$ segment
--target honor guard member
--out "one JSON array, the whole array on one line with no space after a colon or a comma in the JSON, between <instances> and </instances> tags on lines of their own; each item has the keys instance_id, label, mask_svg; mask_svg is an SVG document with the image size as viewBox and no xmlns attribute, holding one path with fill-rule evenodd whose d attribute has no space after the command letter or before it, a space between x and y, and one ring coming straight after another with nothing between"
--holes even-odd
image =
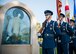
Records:
<instances>
[{"instance_id":1,"label":"honor guard member","mask_svg":"<svg viewBox=\"0 0 76 54\"><path fill-rule=\"evenodd\" d=\"M57 40L57 54L63 54L63 52L61 42L61 36L59 37L58 35ZM61 25L61 20L60 17L57 21L58 25L59 29ZM63 19L65 17L63 14Z\"/></svg>"},{"instance_id":2,"label":"honor guard member","mask_svg":"<svg viewBox=\"0 0 76 54\"><path fill-rule=\"evenodd\" d=\"M74 32L74 34L70 37L69 50L69 54L73 54L75 53L76 54L76 32L75 21L71 19L70 21L70 25L72 28ZM74 53L73 52L74 50Z\"/></svg>"},{"instance_id":3,"label":"honor guard member","mask_svg":"<svg viewBox=\"0 0 76 54\"><path fill-rule=\"evenodd\" d=\"M69 36L70 33L73 34L73 31L71 27L68 23L63 21L63 19L65 16L62 12L60 15L59 21L60 19L60 28L62 36L60 37L61 41L60 45L61 44L60 46L59 44L60 48L58 46L59 50L58 52L62 51L61 52L61 54L69 54L69 47L70 35Z\"/></svg>"},{"instance_id":4,"label":"honor guard member","mask_svg":"<svg viewBox=\"0 0 76 54\"><path fill-rule=\"evenodd\" d=\"M44 12L46 19L43 23L43 25L41 31L43 32L40 32L42 36L43 40L42 47L42 54L54 54L55 44L55 38L54 40L55 35L54 34L60 35L61 33L58 27L58 26L57 22L52 20L52 18L53 12L49 10L47 10Z\"/></svg>"}]
</instances>

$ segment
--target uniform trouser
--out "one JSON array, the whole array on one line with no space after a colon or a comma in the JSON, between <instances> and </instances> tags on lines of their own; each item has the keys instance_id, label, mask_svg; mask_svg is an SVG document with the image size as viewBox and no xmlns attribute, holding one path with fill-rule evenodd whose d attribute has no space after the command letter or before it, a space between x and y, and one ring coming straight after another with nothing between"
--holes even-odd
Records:
<instances>
[{"instance_id":1,"label":"uniform trouser","mask_svg":"<svg viewBox=\"0 0 76 54\"><path fill-rule=\"evenodd\" d=\"M58 46L57 45L58 50L58 54L69 54L69 43L63 44L59 43L57 44Z\"/></svg>"},{"instance_id":2,"label":"uniform trouser","mask_svg":"<svg viewBox=\"0 0 76 54\"><path fill-rule=\"evenodd\" d=\"M70 43L69 46L69 54L73 54L73 50L74 52L74 54L76 54L76 48L73 43Z\"/></svg>"},{"instance_id":3,"label":"uniform trouser","mask_svg":"<svg viewBox=\"0 0 76 54\"><path fill-rule=\"evenodd\" d=\"M57 54L63 54L63 50L62 47L61 42L58 42L57 45Z\"/></svg>"},{"instance_id":4,"label":"uniform trouser","mask_svg":"<svg viewBox=\"0 0 76 54\"><path fill-rule=\"evenodd\" d=\"M42 54L54 54L54 48L42 48Z\"/></svg>"},{"instance_id":5,"label":"uniform trouser","mask_svg":"<svg viewBox=\"0 0 76 54\"><path fill-rule=\"evenodd\" d=\"M63 52L65 54L69 54L69 43L65 43L67 44L62 44Z\"/></svg>"}]
</instances>

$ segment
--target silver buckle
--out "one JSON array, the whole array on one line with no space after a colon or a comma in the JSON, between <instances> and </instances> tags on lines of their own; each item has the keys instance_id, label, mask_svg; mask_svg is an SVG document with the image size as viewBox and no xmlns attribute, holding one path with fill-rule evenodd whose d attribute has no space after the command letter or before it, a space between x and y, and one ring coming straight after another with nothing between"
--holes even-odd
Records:
<instances>
[{"instance_id":1,"label":"silver buckle","mask_svg":"<svg viewBox=\"0 0 76 54\"><path fill-rule=\"evenodd\" d=\"M49 36L49 34L45 34L48 36Z\"/></svg>"}]
</instances>

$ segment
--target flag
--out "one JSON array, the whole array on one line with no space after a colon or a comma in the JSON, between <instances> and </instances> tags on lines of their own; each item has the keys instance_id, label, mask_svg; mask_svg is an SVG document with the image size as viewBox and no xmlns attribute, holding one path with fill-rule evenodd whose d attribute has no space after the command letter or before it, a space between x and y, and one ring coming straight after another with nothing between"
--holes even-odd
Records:
<instances>
[{"instance_id":1,"label":"flag","mask_svg":"<svg viewBox=\"0 0 76 54\"><path fill-rule=\"evenodd\" d=\"M74 0L74 13L75 23L76 21L76 0Z\"/></svg>"},{"instance_id":2,"label":"flag","mask_svg":"<svg viewBox=\"0 0 76 54\"><path fill-rule=\"evenodd\" d=\"M69 7L68 0L66 0L65 10L66 22L68 22L69 24L70 20L70 12Z\"/></svg>"},{"instance_id":3,"label":"flag","mask_svg":"<svg viewBox=\"0 0 76 54\"><path fill-rule=\"evenodd\" d=\"M57 10L57 17L59 18L61 11L62 4L61 0L56 0Z\"/></svg>"}]
</instances>

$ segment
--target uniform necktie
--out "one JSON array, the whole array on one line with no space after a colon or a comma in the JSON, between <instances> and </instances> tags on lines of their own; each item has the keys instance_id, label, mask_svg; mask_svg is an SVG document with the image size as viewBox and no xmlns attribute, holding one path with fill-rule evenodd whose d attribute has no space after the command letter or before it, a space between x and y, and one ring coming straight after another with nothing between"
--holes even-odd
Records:
<instances>
[{"instance_id":1,"label":"uniform necktie","mask_svg":"<svg viewBox=\"0 0 76 54\"><path fill-rule=\"evenodd\" d=\"M47 22L46 24L46 28L48 26L49 22Z\"/></svg>"},{"instance_id":2,"label":"uniform necktie","mask_svg":"<svg viewBox=\"0 0 76 54\"><path fill-rule=\"evenodd\" d=\"M60 21L59 26L61 26L61 22Z\"/></svg>"}]
</instances>

